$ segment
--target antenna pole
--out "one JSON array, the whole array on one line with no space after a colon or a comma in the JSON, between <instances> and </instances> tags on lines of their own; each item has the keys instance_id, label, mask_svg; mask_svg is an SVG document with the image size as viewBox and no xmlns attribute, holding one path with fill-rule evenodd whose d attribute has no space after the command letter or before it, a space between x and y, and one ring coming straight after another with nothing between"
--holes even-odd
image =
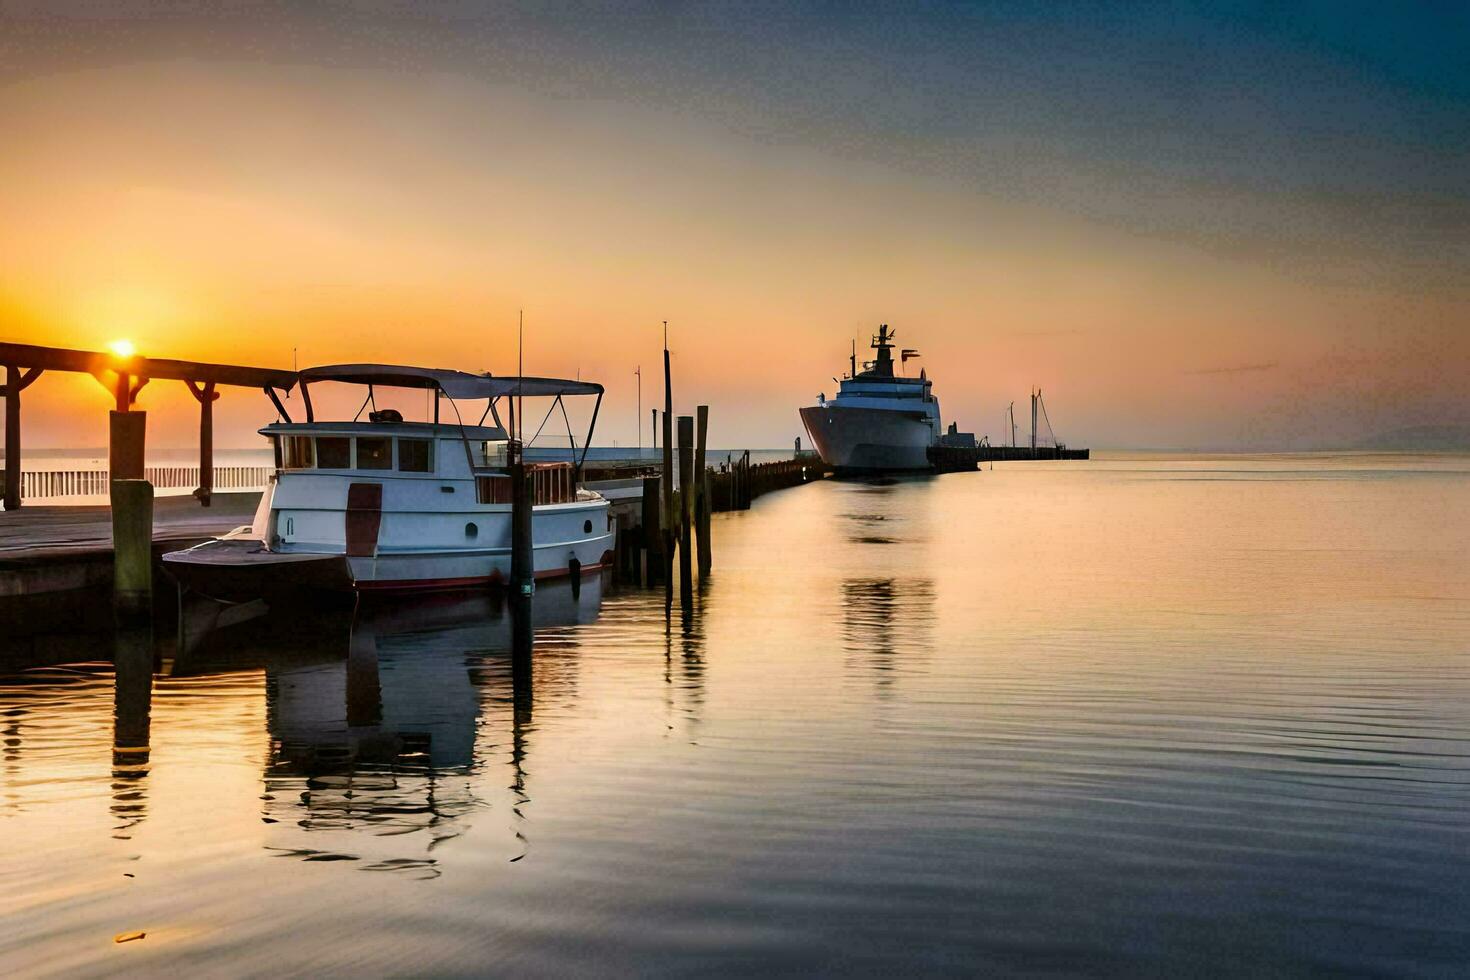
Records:
<instances>
[{"instance_id":1,"label":"antenna pole","mask_svg":"<svg viewBox=\"0 0 1470 980\"><path fill-rule=\"evenodd\" d=\"M1038 390L1033 388L1031 395L1031 420L1030 449L1034 456L1036 448L1037 408L1037 396Z\"/></svg>"},{"instance_id":2,"label":"antenna pole","mask_svg":"<svg viewBox=\"0 0 1470 980\"><path fill-rule=\"evenodd\" d=\"M517 432L518 442L523 436L523 415L524 411L523 396L523 337L524 315L523 309L518 312L518 400L517 412L519 428Z\"/></svg>"}]
</instances>

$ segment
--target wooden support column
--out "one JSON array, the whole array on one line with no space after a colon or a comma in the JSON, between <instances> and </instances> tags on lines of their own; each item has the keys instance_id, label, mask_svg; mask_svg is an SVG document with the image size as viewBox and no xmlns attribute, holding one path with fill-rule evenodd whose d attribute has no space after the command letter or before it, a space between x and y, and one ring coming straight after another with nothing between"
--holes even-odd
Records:
<instances>
[{"instance_id":1,"label":"wooden support column","mask_svg":"<svg viewBox=\"0 0 1470 980\"><path fill-rule=\"evenodd\" d=\"M191 380L186 382L191 392L200 404L200 452L199 485L193 493L203 506L209 507L211 503L213 484L213 456L212 415L213 403L219 396L215 389L215 382L205 382L201 387Z\"/></svg>"},{"instance_id":2,"label":"wooden support column","mask_svg":"<svg viewBox=\"0 0 1470 980\"><path fill-rule=\"evenodd\" d=\"M131 479L143 479L145 475L146 412L114 411L110 413L109 464L110 480Z\"/></svg>"},{"instance_id":3,"label":"wooden support column","mask_svg":"<svg viewBox=\"0 0 1470 980\"><path fill-rule=\"evenodd\" d=\"M20 368L14 365L6 365L6 382L3 388L6 409L4 506L7 511L19 509L22 504L21 393L43 372L41 368L31 368L22 373Z\"/></svg>"},{"instance_id":4,"label":"wooden support column","mask_svg":"<svg viewBox=\"0 0 1470 980\"><path fill-rule=\"evenodd\" d=\"M709 574L712 566L712 552L710 538L710 518L711 506L707 465L707 437L709 410L708 405L699 405L696 410L697 427L693 487L696 491L695 506L695 520L698 539L698 567L701 581Z\"/></svg>"},{"instance_id":5,"label":"wooden support column","mask_svg":"<svg viewBox=\"0 0 1470 980\"><path fill-rule=\"evenodd\" d=\"M696 491L693 469L694 418L681 415L678 420L680 491L679 555L681 607L692 608L693 592L692 534L694 502Z\"/></svg>"},{"instance_id":6,"label":"wooden support column","mask_svg":"<svg viewBox=\"0 0 1470 980\"><path fill-rule=\"evenodd\" d=\"M114 563L114 611L119 625L139 625L149 621L152 613L152 549L153 487L144 479L115 479L111 486Z\"/></svg>"}]
</instances>

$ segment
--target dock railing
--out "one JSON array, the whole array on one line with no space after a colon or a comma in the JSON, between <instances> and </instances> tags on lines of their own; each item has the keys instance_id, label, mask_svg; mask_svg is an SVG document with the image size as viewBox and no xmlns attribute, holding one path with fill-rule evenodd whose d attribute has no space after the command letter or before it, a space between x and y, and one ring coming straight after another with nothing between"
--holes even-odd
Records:
<instances>
[{"instance_id":1,"label":"dock railing","mask_svg":"<svg viewBox=\"0 0 1470 980\"><path fill-rule=\"evenodd\" d=\"M80 502L77 498L95 497L105 499L109 494L108 469L75 468L71 469L24 469L21 474L21 486L23 498L34 503L57 502ZM265 488L274 469L271 465L222 465L213 467L213 489L220 491L259 491ZM161 494L182 495L193 491L199 484L200 469L198 465L159 465L144 467L144 476ZM4 492L4 476L0 473L0 493Z\"/></svg>"}]
</instances>

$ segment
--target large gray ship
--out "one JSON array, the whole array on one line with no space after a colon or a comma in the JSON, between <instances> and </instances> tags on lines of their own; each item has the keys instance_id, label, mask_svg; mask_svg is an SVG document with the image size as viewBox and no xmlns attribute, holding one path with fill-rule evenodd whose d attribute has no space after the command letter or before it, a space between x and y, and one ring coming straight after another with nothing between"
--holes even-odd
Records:
<instances>
[{"instance_id":1,"label":"large gray ship","mask_svg":"<svg viewBox=\"0 0 1470 980\"><path fill-rule=\"evenodd\" d=\"M916 378L895 374L893 353L895 333L884 323L870 344L877 356L859 367L854 346L850 372L841 379L836 397L830 401L820 394L817 404L799 410L809 438L825 463L845 472L930 469L929 448L939 442L942 429L938 400L932 394L932 383L922 370ZM913 350L900 350L899 366L919 353Z\"/></svg>"}]
</instances>

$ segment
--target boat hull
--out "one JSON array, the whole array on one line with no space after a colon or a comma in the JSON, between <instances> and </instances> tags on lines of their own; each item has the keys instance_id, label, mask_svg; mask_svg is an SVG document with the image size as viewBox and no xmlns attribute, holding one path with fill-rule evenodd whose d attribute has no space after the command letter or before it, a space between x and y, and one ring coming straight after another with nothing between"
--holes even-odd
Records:
<instances>
[{"instance_id":1,"label":"boat hull","mask_svg":"<svg viewBox=\"0 0 1470 980\"><path fill-rule=\"evenodd\" d=\"M803 407L800 414L812 443L824 462L842 472L878 472L930 469L928 450L935 440L935 427L922 412L861 407L850 407L833 404Z\"/></svg>"},{"instance_id":2,"label":"boat hull","mask_svg":"<svg viewBox=\"0 0 1470 980\"><path fill-rule=\"evenodd\" d=\"M509 581L512 555L508 546L473 550L380 552L370 556L350 556L339 553L317 553L298 550L283 552L266 551L259 540L223 539L162 556L164 567L180 584L197 593L225 602L286 598L303 592L420 593L490 587ZM611 563L615 536L608 530L571 540L539 543L533 547L533 569L537 580L596 573Z\"/></svg>"},{"instance_id":3,"label":"boat hull","mask_svg":"<svg viewBox=\"0 0 1470 980\"><path fill-rule=\"evenodd\" d=\"M260 599L275 601L309 593L352 591L354 582L350 565L344 555L280 554L266 551L259 539L229 538L210 541L189 549L163 554L162 560L165 570L184 588L217 601L234 604Z\"/></svg>"}]
</instances>

